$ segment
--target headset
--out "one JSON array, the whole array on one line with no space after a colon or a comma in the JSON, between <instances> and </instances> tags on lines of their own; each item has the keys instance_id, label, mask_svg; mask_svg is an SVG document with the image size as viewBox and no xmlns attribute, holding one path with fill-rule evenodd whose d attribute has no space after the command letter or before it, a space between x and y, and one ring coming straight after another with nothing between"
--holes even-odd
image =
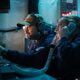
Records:
<instances>
[{"instance_id":1,"label":"headset","mask_svg":"<svg viewBox=\"0 0 80 80\"><path fill-rule=\"evenodd\" d=\"M76 24L74 22L70 22L68 26L64 26L63 28L66 33L67 31L68 37L72 37L70 36L75 32L76 28Z\"/></svg>"}]
</instances>

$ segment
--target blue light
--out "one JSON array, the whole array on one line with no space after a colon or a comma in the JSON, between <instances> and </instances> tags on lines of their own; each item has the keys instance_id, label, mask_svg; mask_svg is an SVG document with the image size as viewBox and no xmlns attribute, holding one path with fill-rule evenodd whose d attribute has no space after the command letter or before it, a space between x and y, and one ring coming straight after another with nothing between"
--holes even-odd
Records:
<instances>
[{"instance_id":1,"label":"blue light","mask_svg":"<svg viewBox=\"0 0 80 80\"><path fill-rule=\"evenodd\" d=\"M57 20L60 16L60 0L39 0L39 6L38 7L39 13L44 19L47 23L54 24L58 21Z\"/></svg>"}]
</instances>

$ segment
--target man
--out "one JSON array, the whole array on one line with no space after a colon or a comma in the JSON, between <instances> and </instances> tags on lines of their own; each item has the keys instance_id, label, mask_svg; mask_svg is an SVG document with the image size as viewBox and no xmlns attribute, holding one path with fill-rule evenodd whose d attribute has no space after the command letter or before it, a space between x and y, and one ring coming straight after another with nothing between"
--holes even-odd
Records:
<instances>
[{"instance_id":1,"label":"man","mask_svg":"<svg viewBox=\"0 0 80 80\"><path fill-rule=\"evenodd\" d=\"M56 45L56 47L53 54L55 55L55 57L52 61L51 65L48 72L47 73L51 75L56 77L61 80L73 80L77 78L78 76L79 78L80 70L80 18L76 16L72 16L74 17L63 17L58 20L58 22L57 27L55 31L56 31L56 34L53 40L52 44L55 45Z\"/></svg>"},{"instance_id":2,"label":"man","mask_svg":"<svg viewBox=\"0 0 80 80\"><path fill-rule=\"evenodd\" d=\"M23 53L13 50L10 50L5 48L1 46L0 47L0 52L3 57L4 58L12 62L13 63L17 64L21 66L31 67L38 68L38 69L44 67L45 64L48 56L49 49L46 47L49 46L51 42L54 35L51 30L51 29L48 24L46 24L43 20L43 18L35 14L29 14L25 19L24 21L17 24L17 26L22 27L23 27L24 33L25 33L25 37L30 40L30 42L28 46L27 44L28 48L27 52Z\"/></svg>"}]
</instances>

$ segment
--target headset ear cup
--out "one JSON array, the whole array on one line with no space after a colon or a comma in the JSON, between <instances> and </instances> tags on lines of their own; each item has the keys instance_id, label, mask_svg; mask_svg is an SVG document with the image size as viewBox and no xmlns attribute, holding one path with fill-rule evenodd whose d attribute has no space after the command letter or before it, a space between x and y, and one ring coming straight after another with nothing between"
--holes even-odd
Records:
<instances>
[{"instance_id":1,"label":"headset ear cup","mask_svg":"<svg viewBox=\"0 0 80 80\"><path fill-rule=\"evenodd\" d=\"M68 26L69 34L69 40L72 41L74 39L78 32L77 26L75 22L70 22Z\"/></svg>"},{"instance_id":2,"label":"headset ear cup","mask_svg":"<svg viewBox=\"0 0 80 80\"><path fill-rule=\"evenodd\" d=\"M63 32L67 38L69 38L74 34L76 29L76 25L75 22L68 22L70 23L66 26L64 26L62 30L63 30Z\"/></svg>"},{"instance_id":3,"label":"headset ear cup","mask_svg":"<svg viewBox=\"0 0 80 80\"><path fill-rule=\"evenodd\" d=\"M75 22L70 22L68 25L68 29L70 33L72 33L76 30L76 26Z\"/></svg>"}]
</instances>

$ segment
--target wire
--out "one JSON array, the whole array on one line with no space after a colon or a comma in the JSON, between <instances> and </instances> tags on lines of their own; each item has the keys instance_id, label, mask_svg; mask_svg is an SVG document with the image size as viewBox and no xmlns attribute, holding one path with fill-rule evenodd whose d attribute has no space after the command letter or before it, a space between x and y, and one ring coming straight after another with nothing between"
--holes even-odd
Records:
<instances>
[{"instance_id":1,"label":"wire","mask_svg":"<svg viewBox=\"0 0 80 80\"><path fill-rule=\"evenodd\" d=\"M4 32L2 33L7 32L17 31L21 29L22 28L16 27L12 28L10 28L4 29L0 29L0 32Z\"/></svg>"}]
</instances>

